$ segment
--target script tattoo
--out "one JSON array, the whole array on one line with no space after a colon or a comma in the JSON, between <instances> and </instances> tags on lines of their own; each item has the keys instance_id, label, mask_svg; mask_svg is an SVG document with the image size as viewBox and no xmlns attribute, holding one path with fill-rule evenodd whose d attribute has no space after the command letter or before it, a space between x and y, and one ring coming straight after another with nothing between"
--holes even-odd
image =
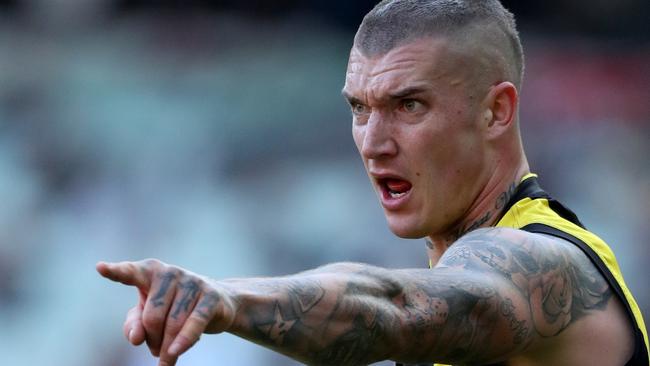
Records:
<instances>
[{"instance_id":1,"label":"script tattoo","mask_svg":"<svg viewBox=\"0 0 650 366\"><path fill-rule=\"evenodd\" d=\"M501 314L506 318L509 323L509 328L514 334L514 338L513 340L514 344L522 344L526 339L529 333L529 328L525 320L518 320L515 315L515 307L510 299L506 299L501 303L500 310Z\"/></svg>"},{"instance_id":2,"label":"script tattoo","mask_svg":"<svg viewBox=\"0 0 650 366\"><path fill-rule=\"evenodd\" d=\"M201 317L206 320L211 320L211 315L221 299L220 295L216 292L208 292L203 294L202 298L195 309L196 313Z\"/></svg>"},{"instance_id":3,"label":"script tattoo","mask_svg":"<svg viewBox=\"0 0 650 366\"><path fill-rule=\"evenodd\" d=\"M187 313L190 311L190 307L194 302L200 292L200 287L197 281L191 280L180 284L179 286L181 293L181 297L178 301L176 305L175 309L171 315L172 318L177 319L179 315L183 312Z\"/></svg>"},{"instance_id":4,"label":"script tattoo","mask_svg":"<svg viewBox=\"0 0 650 366\"><path fill-rule=\"evenodd\" d=\"M488 210L485 214L470 224L466 226L462 226L457 229L449 236L448 241L447 247L451 246L455 241L462 237L466 234L479 228L488 223L493 216L493 212ZM427 239L427 244L431 250L433 248L433 243L430 243Z\"/></svg>"},{"instance_id":5,"label":"script tattoo","mask_svg":"<svg viewBox=\"0 0 650 366\"><path fill-rule=\"evenodd\" d=\"M514 194L516 190L517 187L515 183L512 183L508 189L508 190L500 194L495 203L495 209L498 211L502 210L508 203Z\"/></svg>"},{"instance_id":6,"label":"script tattoo","mask_svg":"<svg viewBox=\"0 0 650 366\"><path fill-rule=\"evenodd\" d=\"M480 217L467 226L463 226L457 229L451 237L450 245L452 243L466 234L484 226L488 223L503 210L515 193L517 186L515 183L511 183L507 190L499 194L494 204L494 210L488 210ZM433 249L433 245L427 240L427 246L431 249Z\"/></svg>"},{"instance_id":7,"label":"script tattoo","mask_svg":"<svg viewBox=\"0 0 650 366\"><path fill-rule=\"evenodd\" d=\"M158 291L152 300L151 300L154 307L159 307L164 305L164 300L171 286L172 282L176 280L177 273L170 271L171 272L166 272L160 275L161 282L160 287Z\"/></svg>"}]
</instances>

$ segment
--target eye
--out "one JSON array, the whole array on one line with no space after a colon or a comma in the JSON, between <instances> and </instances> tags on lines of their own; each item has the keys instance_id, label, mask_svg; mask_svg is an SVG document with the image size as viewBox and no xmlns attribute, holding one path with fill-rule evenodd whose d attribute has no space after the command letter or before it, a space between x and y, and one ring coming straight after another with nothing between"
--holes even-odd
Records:
<instances>
[{"instance_id":1,"label":"eye","mask_svg":"<svg viewBox=\"0 0 650 366\"><path fill-rule=\"evenodd\" d=\"M405 112L410 113L414 113L420 111L423 105L422 103L416 100L412 99L406 99L402 101L402 105L401 107Z\"/></svg>"},{"instance_id":2,"label":"eye","mask_svg":"<svg viewBox=\"0 0 650 366\"><path fill-rule=\"evenodd\" d=\"M352 113L355 115L359 115L366 114L368 110L367 106L364 105L359 103L352 103L351 105Z\"/></svg>"}]
</instances>

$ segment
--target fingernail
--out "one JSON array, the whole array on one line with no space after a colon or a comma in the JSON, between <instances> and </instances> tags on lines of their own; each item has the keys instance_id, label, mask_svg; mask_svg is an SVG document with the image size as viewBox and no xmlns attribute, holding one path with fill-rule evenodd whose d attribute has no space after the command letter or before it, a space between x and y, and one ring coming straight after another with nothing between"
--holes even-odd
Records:
<instances>
[{"instance_id":1,"label":"fingernail","mask_svg":"<svg viewBox=\"0 0 650 366\"><path fill-rule=\"evenodd\" d=\"M180 353L181 347L180 343L178 341L174 341L170 347L169 346L168 353L173 356L179 355L177 354Z\"/></svg>"},{"instance_id":2,"label":"fingernail","mask_svg":"<svg viewBox=\"0 0 650 366\"><path fill-rule=\"evenodd\" d=\"M128 337L130 342L133 342L133 338L134 330L132 327L129 332Z\"/></svg>"}]
</instances>

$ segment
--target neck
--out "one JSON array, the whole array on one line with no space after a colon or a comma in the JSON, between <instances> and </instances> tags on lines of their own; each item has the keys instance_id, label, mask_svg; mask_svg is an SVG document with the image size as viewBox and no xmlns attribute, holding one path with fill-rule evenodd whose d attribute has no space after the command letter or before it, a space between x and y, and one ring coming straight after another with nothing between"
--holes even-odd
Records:
<instances>
[{"instance_id":1,"label":"neck","mask_svg":"<svg viewBox=\"0 0 650 366\"><path fill-rule=\"evenodd\" d=\"M529 167L524 157L522 163L511 169L506 170L502 169L495 169L488 179L467 212L458 222L445 232L439 235L430 235L426 239L429 257L434 265L446 250L450 246L457 240L468 232L484 227L494 226L503 214L503 210L514 193L523 176L529 173Z\"/></svg>"}]
</instances>

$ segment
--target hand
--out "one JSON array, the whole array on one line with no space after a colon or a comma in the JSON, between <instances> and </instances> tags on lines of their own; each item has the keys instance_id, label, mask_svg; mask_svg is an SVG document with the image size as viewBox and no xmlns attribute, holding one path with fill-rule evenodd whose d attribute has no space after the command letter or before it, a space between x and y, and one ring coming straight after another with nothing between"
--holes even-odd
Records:
<instances>
[{"instance_id":1,"label":"hand","mask_svg":"<svg viewBox=\"0 0 650 366\"><path fill-rule=\"evenodd\" d=\"M236 310L227 289L208 279L178 267L168 265L157 260L150 259L145 261L112 263L99 262L96 266L97 271L103 276L111 280L135 287L139 290L139 300L137 305L128 311L123 329L125 337L134 345L139 345L146 341L151 352L155 357L160 357L159 366L174 366L179 356L193 346L203 333L218 333L228 330L233 323Z\"/></svg>"}]
</instances>

